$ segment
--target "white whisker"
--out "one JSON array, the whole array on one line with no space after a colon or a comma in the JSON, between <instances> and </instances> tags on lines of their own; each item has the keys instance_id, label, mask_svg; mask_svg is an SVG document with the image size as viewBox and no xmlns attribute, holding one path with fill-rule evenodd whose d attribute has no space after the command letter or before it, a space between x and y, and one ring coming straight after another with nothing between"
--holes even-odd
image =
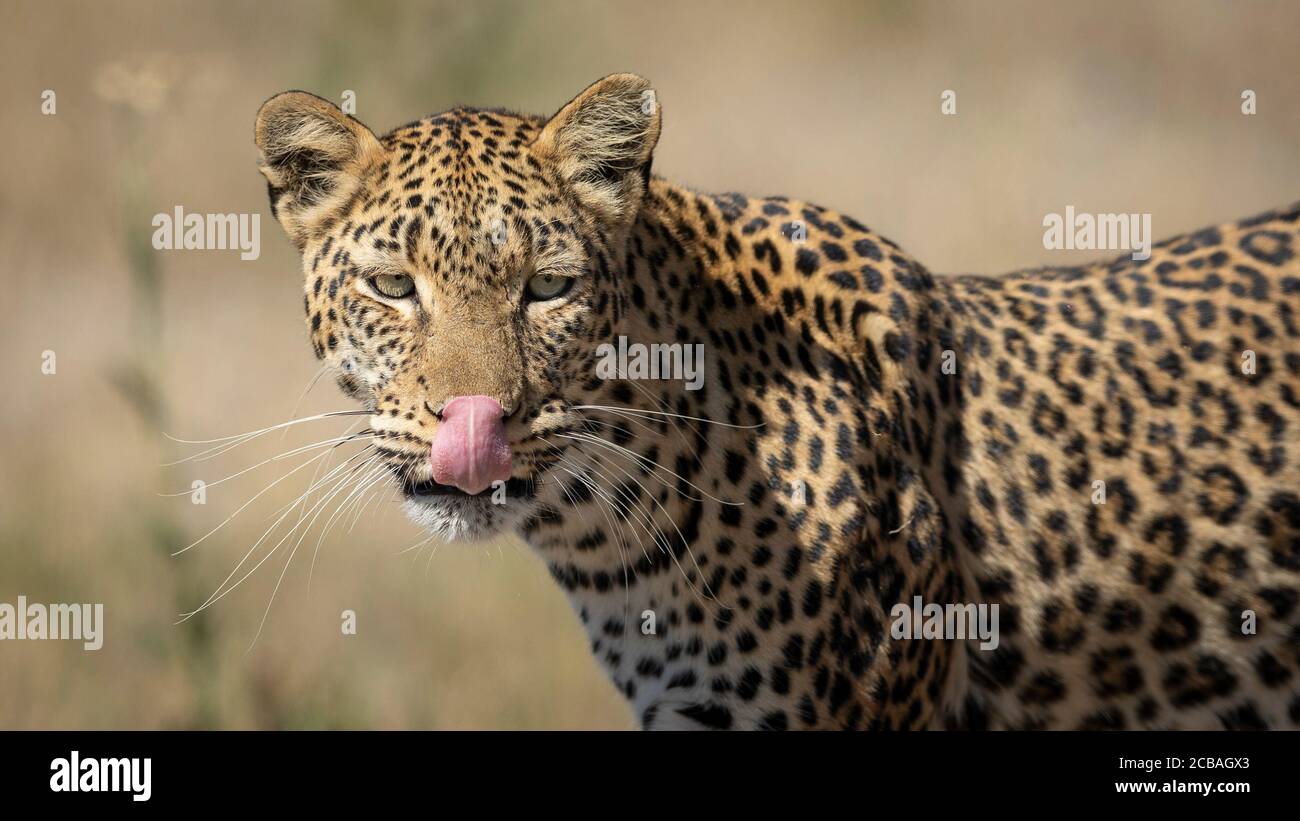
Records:
<instances>
[{"instance_id":1,"label":"white whisker","mask_svg":"<svg viewBox=\"0 0 1300 821\"><path fill-rule=\"evenodd\" d=\"M289 538L302 522L302 517L298 521L272 550L236 583L227 589L226 586L257 548L292 511L295 505L289 508L265 530L261 537L253 544L226 578L201 606L192 611L183 614L179 623L206 609L237 587L259 567ZM333 485L328 493L312 507L313 512L334 495L352 477L352 472L367 465L376 456L371 456L346 473ZM330 476L346 468L349 462L345 462L331 471ZM298 498L300 501L305 499L312 489ZM329 481L328 476L322 483Z\"/></svg>"},{"instance_id":2,"label":"white whisker","mask_svg":"<svg viewBox=\"0 0 1300 821\"><path fill-rule=\"evenodd\" d=\"M193 455L176 461L164 463L160 466L167 467L191 461L203 461L220 455L238 446L268 433L292 426L331 418L362 415L369 415L369 411L356 410L354 411L336 411L284 422L261 429L236 435L205 440L188 440L174 437L164 432L163 436L174 442L182 444L205 444L222 443Z\"/></svg>"},{"instance_id":3,"label":"white whisker","mask_svg":"<svg viewBox=\"0 0 1300 821\"><path fill-rule=\"evenodd\" d=\"M266 459L249 467L217 480L205 483L205 487L210 488L236 478L274 461L279 461L317 448L346 443L350 441L359 441L374 434L368 433L336 437L296 448ZM189 495L193 493L193 489L186 489L181 491L157 494L163 497L173 497Z\"/></svg>"},{"instance_id":4,"label":"white whisker","mask_svg":"<svg viewBox=\"0 0 1300 821\"><path fill-rule=\"evenodd\" d=\"M570 434L562 433L556 435L566 438L590 442L635 459L644 464L650 464L654 469L662 470L703 494L707 498L720 504L739 507L743 507L745 503L741 502L732 502L720 499L707 492L686 478L650 459L627 448L589 434L576 433ZM686 498L696 501L703 501L687 496ZM659 480L667 487L673 488L665 482Z\"/></svg>"},{"instance_id":5,"label":"white whisker","mask_svg":"<svg viewBox=\"0 0 1300 821\"><path fill-rule=\"evenodd\" d=\"M613 406L595 405L576 405L570 407L570 410L598 410L622 415L639 416L661 416L693 421L735 429L747 430L763 427L766 423L760 423L756 425L738 425L697 417L660 411L653 411L637 408L622 408Z\"/></svg>"}]
</instances>

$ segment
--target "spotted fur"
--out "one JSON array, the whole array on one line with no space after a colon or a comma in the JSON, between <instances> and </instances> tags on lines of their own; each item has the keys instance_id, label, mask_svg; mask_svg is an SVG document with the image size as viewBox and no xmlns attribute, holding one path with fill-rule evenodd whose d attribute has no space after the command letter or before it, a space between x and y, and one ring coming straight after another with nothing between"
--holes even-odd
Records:
<instances>
[{"instance_id":1,"label":"spotted fur","mask_svg":"<svg viewBox=\"0 0 1300 821\"><path fill-rule=\"evenodd\" d=\"M1299 206L1160 242L1149 257L1006 275L937 277L894 244L848 216L790 199L700 194L649 174L659 123L658 102L640 77L616 75L594 84L550 119L460 107L377 136L324 101L296 91L271 99L258 115L257 135L274 210L302 252L311 343L348 392L364 404L416 520L448 538L482 538L513 529L530 544L571 599L596 655L645 728L1253 728L1300 726L1300 266L1295 255ZM516 460L507 500L419 494L442 401L459 394L491 395L503 405ZM631 341L702 343L707 353L704 389L688 392L680 381L601 380L594 373L598 346L624 335ZM970 641L894 638L890 609L919 595L924 601L999 604L1000 646L988 652ZM537 271L575 278L562 300L527 302L524 283ZM381 298L367 282L378 271L412 276L418 292L406 302ZM1258 618L1254 634L1242 632L1245 611Z\"/></svg>"}]
</instances>

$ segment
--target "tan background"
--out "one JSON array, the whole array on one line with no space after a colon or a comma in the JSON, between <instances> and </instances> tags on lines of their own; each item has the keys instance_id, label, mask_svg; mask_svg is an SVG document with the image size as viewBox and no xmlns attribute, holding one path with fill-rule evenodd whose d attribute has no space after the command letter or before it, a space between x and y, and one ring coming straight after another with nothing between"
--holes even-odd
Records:
<instances>
[{"instance_id":1,"label":"tan background","mask_svg":"<svg viewBox=\"0 0 1300 821\"><path fill-rule=\"evenodd\" d=\"M634 70L655 82L666 119L655 170L698 189L790 194L845 211L890 236L937 271L986 271L1077 261L1091 255L1043 250L1041 220L1050 211L1150 211L1159 237L1300 200L1300 4L1277 2L775 3L670 2L74 3L4 1L0 32L5 133L0 208L2 398L0 412L0 599L106 603L106 647L92 654L69 642L0 643L0 727L630 727L629 715L594 665L573 615L539 563L519 543L395 555L422 537L381 499L353 530L326 538L307 594L312 535L289 570L261 636L249 650L281 566L275 559L199 619L173 627L177 612L201 603L303 481L288 480L203 545L176 559L168 554L211 528L286 468L277 462L210 490L205 507L157 494L225 476L291 447L337 434L346 424L322 421L254 443L214 461L160 469L186 452L160 434L206 439L287 420L316 367L305 339L296 257L268 213L249 132L260 101L290 87L336 99L354 89L360 118L379 131L460 102L549 113L603 73ZM153 252L150 218L179 204L191 211L262 213L262 258L242 263L234 252ZM347 407L327 382L303 400L302 413ZM339 612L357 611L359 635L340 636ZM958 92L958 116L939 116L942 90ZM1241 116L1240 92L1257 91L1258 115ZM41 90L57 91L57 115L40 115ZM57 353L57 375L39 373L44 350Z\"/></svg>"}]
</instances>

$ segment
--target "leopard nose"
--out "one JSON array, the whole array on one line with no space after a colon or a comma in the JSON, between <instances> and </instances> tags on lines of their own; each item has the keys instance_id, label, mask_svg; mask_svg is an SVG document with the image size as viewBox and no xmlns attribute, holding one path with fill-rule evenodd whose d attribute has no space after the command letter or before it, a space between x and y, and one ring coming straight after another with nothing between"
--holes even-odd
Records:
<instances>
[{"instance_id":1,"label":"leopard nose","mask_svg":"<svg viewBox=\"0 0 1300 821\"><path fill-rule=\"evenodd\" d=\"M441 420L433 441L430 457L434 481L455 487L470 495L481 493L497 481L505 481L510 478L512 456L504 425L505 414L500 404L491 396L454 396L443 405L440 415Z\"/></svg>"}]
</instances>

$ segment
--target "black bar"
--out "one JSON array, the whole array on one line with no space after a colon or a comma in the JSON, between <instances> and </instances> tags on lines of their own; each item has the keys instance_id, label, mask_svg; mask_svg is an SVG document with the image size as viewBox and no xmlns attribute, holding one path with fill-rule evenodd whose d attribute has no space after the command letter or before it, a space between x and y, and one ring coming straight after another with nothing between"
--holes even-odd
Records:
<instances>
[{"instance_id":1,"label":"black bar","mask_svg":"<svg viewBox=\"0 0 1300 821\"><path fill-rule=\"evenodd\" d=\"M1289 733L1028 733L876 735L823 734L467 733L401 732L59 732L0 733L0 783L6 799L20 797L50 807L172 807L191 810L219 807L335 805L339 801L397 800L444 802L472 801L484 811L519 800L525 810L553 811L572 801L574 809L662 806L678 810L696 804L700 795L744 803L782 795L816 804L859 805L864 813L897 801L924 813L936 807L1063 809L1086 805L1161 807L1193 801L1214 809L1288 800L1296 779L1300 735ZM83 769L88 759L149 758L149 799L135 802L130 792L53 792L54 760L70 761L74 750ZM1213 793L1161 792L1173 783L1212 784ZM1154 794L1120 793L1120 784L1154 784ZM1121 759L1146 764L1121 768Z\"/></svg>"}]
</instances>

